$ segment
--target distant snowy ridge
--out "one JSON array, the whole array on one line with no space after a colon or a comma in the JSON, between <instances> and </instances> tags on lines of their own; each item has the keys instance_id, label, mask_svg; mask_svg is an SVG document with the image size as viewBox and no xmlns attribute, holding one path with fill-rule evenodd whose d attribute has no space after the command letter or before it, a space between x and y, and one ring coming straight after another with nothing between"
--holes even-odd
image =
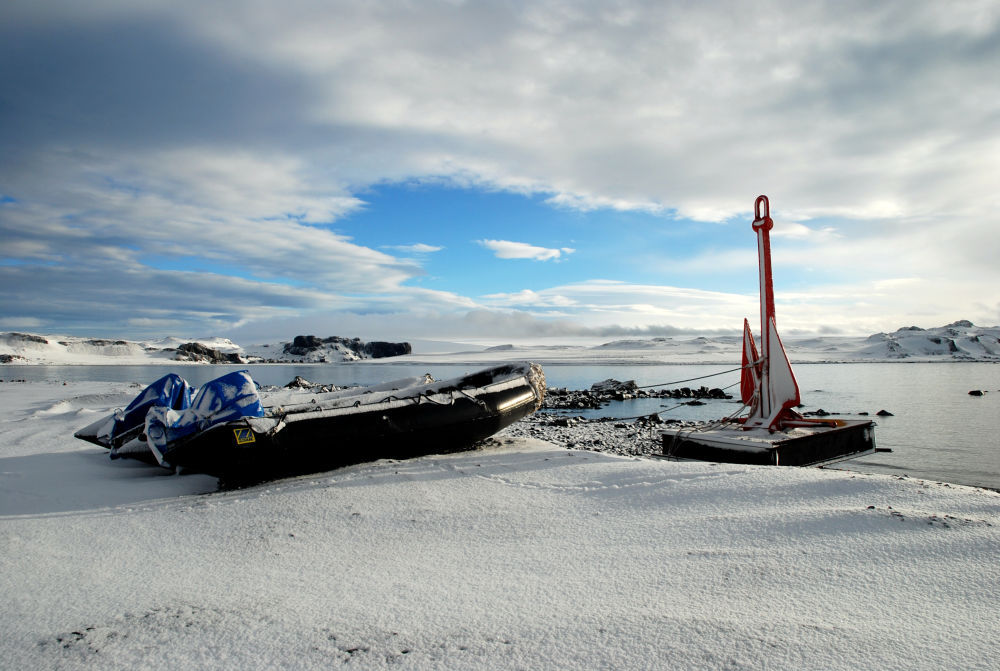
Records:
<instances>
[{"instance_id":1,"label":"distant snowy ridge","mask_svg":"<svg viewBox=\"0 0 1000 671\"><path fill-rule=\"evenodd\" d=\"M1000 361L1000 326L979 327L964 319L944 326L926 329L914 326L904 327L892 333L876 333L865 338L837 336L785 337L783 343L793 362L910 361ZM615 353L632 352L638 358L647 359L656 357L687 362L739 361L742 345L742 337L725 336L665 337L612 341L593 348L605 356Z\"/></svg>"},{"instance_id":2,"label":"distant snowy ridge","mask_svg":"<svg viewBox=\"0 0 1000 671\"><path fill-rule=\"evenodd\" d=\"M129 363L151 362L151 360L168 358L162 349L139 342L119 340L56 336L44 336L33 334L13 332L2 332L0 336L0 363L29 364L100 363L118 360Z\"/></svg>"},{"instance_id":3,"label":"distant snowy ridge","mask_svg":"<svg viewBox=\"0 0 1000 671\"><path fill-rule=\"evenodd\" d=\"M15 364L70 365L122 364L131 365L172 362L199 363L334 362L396 356L411 352L410 343L364 342L357 338L298 336L290 342L254 346L244 348L227 338L213 337L189 339L170 337L147 341L134 341L31 334L16 332L0 332L0 363Z\"/></svg>"},{"instance_id":4,"label":"distant snowy ridge","mask_svg":"<svg viewBox=\"0 0 1000 671\"><path fill-rule=\"evenodd\" d=\"M914 326L902 328L890 334L880 333L869 336L860 351L863 358L905 359L951 358L957 360L981 360L1000 359L1000 327L978 327L966 320L960 320L942 327L924 329Z\"/></svg>"},{"instance_id":5,"label":"distant snowy ridge","mask_svg":"<svg viewBox=\"0 0 1000 671\"><path fill-rule=\"evenodd\" d=\"M683 336L619 340L591 346L543 344L507 344L470 350L469 345L455 343L450 352L443 342L415 354L409 342L362 341L358 338L299 336L290 341L242 347L228 339L215 337L186 340L172 337L140 342L2 332L0 336L0 363L21 364L132 364L176 362L201 363L330 363L406 356L408 361L434 363L488 363L511 360L531 360L543 363L587 364L674 363L740 363L742 339L739 335ZM793 364L816 362L973 361L1000 361L1000 326L983 327L961 320L940 327L925 329L910 325L889 333L879 333L864 337L826 336L786 337L782 340Z\"/></svg>"}]
</instances>

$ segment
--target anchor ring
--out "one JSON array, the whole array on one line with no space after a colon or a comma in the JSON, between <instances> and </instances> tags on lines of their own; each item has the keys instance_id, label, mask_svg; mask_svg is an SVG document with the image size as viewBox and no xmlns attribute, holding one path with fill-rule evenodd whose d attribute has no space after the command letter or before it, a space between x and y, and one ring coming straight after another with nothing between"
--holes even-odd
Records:
<instances>
[{"instance_id":1,"label":"anchor ring","mask_svg":"<svg viewBox=\"0 0 1000 671\"><path fill-rule=\"evenodd\" d=\"M773 221L769 215L769 198L765 195L761 195L756 198L754 207L755 219L752 224L753 230L758 230L762 227L769 231L773 226Z\"/></svg>"}]
</instances>

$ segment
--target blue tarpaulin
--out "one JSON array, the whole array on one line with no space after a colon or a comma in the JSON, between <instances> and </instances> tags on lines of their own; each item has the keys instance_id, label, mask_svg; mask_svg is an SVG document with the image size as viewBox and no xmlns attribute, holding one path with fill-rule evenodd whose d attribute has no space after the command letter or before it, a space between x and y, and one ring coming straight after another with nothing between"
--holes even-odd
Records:
<instances>
[{"instance_id":1,"label":"blue tarpaulin","mask_svg":"<svg viewBox=\"0 0 1000 671\"><path fill-rule=\"evenodd\" d=\"M122 411L116 412L114 423L108 438L109 444L114 445L111 452L111 458L117 458L117 444L119 438L142 427L149 409L157 406L175 410L183 410L191 405L192 397L191 388L184 379L172 373L159 379L147 387Z\"/></svg>"},{"instance_id":2,"label":"blue tarpaulin","mask_svg":"<svg viewBox=\"0 0 1000 671\"><path fill-rule=\"evenodd\" d=\"M148 445L161 464L170 464L166 456L174 443L217 424L231 421L244 417L259 417L265 415L257 391L256 385L246 370L230 373L207 383L199 389L189 407L179 410L161 406L150 408L145 417L145 429Z\"/></svg>"}]
</instances>

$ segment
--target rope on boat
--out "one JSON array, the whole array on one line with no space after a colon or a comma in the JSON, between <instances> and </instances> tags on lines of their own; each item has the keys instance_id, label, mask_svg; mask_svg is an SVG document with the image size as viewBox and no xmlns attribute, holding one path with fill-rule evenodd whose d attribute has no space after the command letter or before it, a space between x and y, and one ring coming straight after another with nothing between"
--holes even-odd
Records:
<instances>
[{"instance_id":1,"label":"rope on boat","mask_svg":"<svg viewBox=\"0 0 1000 671\"><path fill-rule=\"evenodd\" d=\"M453 405L455 400L453 396L449 394L449 400L446 402L440 402L435 400L431 398L431 394L424 392L420 392L414 399L415 403L419 405L421 399L425 399L426 401L435 405L444 406Z\"/></svg>"},{"instance_id":2,"label":"rope on boat","mask_svg":"<svg viewBox=\"0 0 1000 671\"><path fill-rule=\"evenodd\" d=\"M487 403L476 396L472 395L465 391L465 389L459 388L457 391L475 403L479 406L484 409L488 409ZM452 396L452 402L454 402L454 396Z\"/></svg>"},{"instance_id":3,"label":"rope on boat","mask_svg":"<svg viewBox=\"0 0 1000 671\"><path fill-rule=\"evenodd\" d=\"M457 389L453 389L448 392L449 400L445 402L440 402L433 399L431 393L425 392L420 393L413 399L415 403L419 405L421 399L425 399L426 401L435 405L445 406L454 404L456 399L454 395L456 391L483 408L489 408L485 402L461 388Z\"/></svg>"}]
</instances>

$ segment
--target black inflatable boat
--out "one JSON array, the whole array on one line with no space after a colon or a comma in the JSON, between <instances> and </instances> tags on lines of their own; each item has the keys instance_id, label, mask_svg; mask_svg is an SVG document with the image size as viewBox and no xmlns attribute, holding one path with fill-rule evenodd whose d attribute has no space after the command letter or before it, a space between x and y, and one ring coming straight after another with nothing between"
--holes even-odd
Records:
<instances>
[{"instance_id":1,"label":"black inflatable boat","mask_svg":"<svg viewBox=\"0 0 1000 671\"><path fill-rule=\"evenodd\" d=\"M266 478L317 471L384 458L402 458L467 449L541 407L546 383L541 367L530 362L502 365L446 381L434 381L428 376L334 391L299 389L260 393L247 371L236 371L209 382L194 393L183 379L171 374L148 386L129 406L78 431L76 437L110 448L113 458L127 457L232 478Z\"/></svg>"}]
</instances>

